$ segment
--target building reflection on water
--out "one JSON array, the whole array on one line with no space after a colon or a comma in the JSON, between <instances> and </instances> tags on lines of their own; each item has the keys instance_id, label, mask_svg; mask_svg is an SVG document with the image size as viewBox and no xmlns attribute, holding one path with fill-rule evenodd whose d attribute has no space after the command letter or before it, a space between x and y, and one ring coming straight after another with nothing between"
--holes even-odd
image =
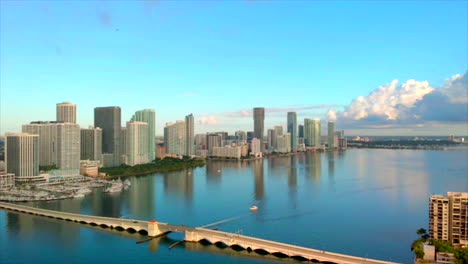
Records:
<instances>
[{"instance_id":1,"label":"building reflection on water","mask_svg":"<svg viewBox=\"0 0 468 264\"><path fill-rule=\"evenodd\" d=\"M254 178L254 194L255 200L259 201L264 199L265 192L264 191L264 166L263 159L258 159L260 160L255 160L249 163L252 168L252 170Z\"/></svg>"},{"instance_id":2,"label":"building reflection on water","mask_svg":"<svg viewBox=\"0 0 468 264\"><path fill-rule=\"evenodd\" d=\"M155 178L146 176L147 177L139 177L137 181L135 178L131 181L132 185L129 191L128 199L126 199L128 209L131 215L137 215L143 219L149 219L155 215L156 206L155 185Z\"/></svg>"},{"instance_id":3,"label":"building reflection on water","mask_svg":"<svg viewBox=\"0 0 468 264\"><path fill-rule=\"evenodd\" d=\"M193 191L194 187L193 178L193 169L189 168L184 170L164 173L164 189L166 194L170 195L174 195L179 197L183 197L186 202L191 202L193 198Z\"/></svg>"},{"instance_id":4,"label":"building reflection on water","mask_svg":"<svg viewBox=\"0 0 468 264\"><path fill-rule=\"evenodd\" d=\"M6 234L23 237L27 237L36 236L37 233L44 233L66 243L68 245L74 245L79 239L79 227L72 223L65 223L61 220L51 219L43 217L18 213L6 212L6 219L7 229L14 232L8 232ZM62 211L73 213L80 213L80 203L81 199L70 199L61 201L61 203L52 203L42 202L28 203L25 205L39 207L46 209Z\"/></svg>"},{"instance_id":5,"label":"building reflection on water","mask_svg":"<svg viewBox=\"0 0 468 264\"><path fill-rule=\"evenodd\" d=\"M321 153L317 152L307 152L305 156L306 161L305 165L306 175L306 179L309 180L311 179L314 183L318 183L320 181L321 173Z\"/></svg>"}]
</instances>

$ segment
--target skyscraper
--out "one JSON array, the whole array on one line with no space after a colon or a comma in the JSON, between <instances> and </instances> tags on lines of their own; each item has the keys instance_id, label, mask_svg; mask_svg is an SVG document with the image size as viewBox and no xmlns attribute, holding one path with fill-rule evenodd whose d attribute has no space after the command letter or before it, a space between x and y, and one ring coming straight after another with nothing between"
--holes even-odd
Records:
<instances>
[{"instance_id":1,"label":"skyscraper","mask_svg":"<svg viewBox=\"0 0 468 264\"><path fill-rule=\"evenodd\" d=\"M268 129L267 133L268 145L269 148L274 148L274 147L276 143L276 139L275 130L273 129Z\"/></svg>"},{"instance_id":2,"label":"skyscraper","mask_svg":"<svg viewBox=\"0 0 468 264\"><path fill-rule=\"evenodd\" d=\"M28 181L34 179L39 173L39 136L26 133L6 133L5 146L5 157L6 173L14 173L16 181Z\"/></svg>"},{"instance_id":3,"label":"skyscraper","mask_svg":"<svg viewBox=\"0 0 468 264\"><path fill-rule=\"evenodd\" d=\"M22 132L39 135L39 165L45 166L56 165L60 170L58 176L78 176L80 167L81 137L79 124L77 124L62 122L47 122L40 121L22 125Z\"/></svg>"},{"instance_id":4,"label":"skyscraper","mask_svg":"<svg viewBox=\"0 0 468 264\"><path fill-rule=\"evenodd\" d=\"M127 128L125 127L121 127L120 145L120 155L125 157L126 160L127 150L126 152L127 144Z\"/></svg>"},{"instance_id":5,"label":"skyscraper","mask_svg":"<svg viewBox=\"0 0 468 264\"><path fill-rule=\"evenodd\" d=\"M69 102L65 102L61 103L56 104L56 121L59 121L72 123L76 123L76 104L73 104Z\"/></svg>"},{"instance_id":6,"label":"skyscraper","mask_svg":"<svg viewBox=\"0 0 468 264\"><path fill-rule=\"evenodd\" d=\"M156 120L155 119L155 110L153 109L146 109L138 111L132 116L131 121L137 121L146 122L148 131L147 135L148 139L147 140L148 144L146 145L147 149L148 157L149 161L153 161L155 158L155 125Z\"/></svg>"},{"instance_id":7,"label":"skyscraper","mask_svg":"<svg viewBox=\"0 0 468 264\"><path fill-rule=\"evenodd\" d=\"M126 145L127 143L126 152L126 164L133 166L139 164L149 163L149 157L148 153L149 151L148 144L149 139L148 135L149 131L148 127L148 123L139 121L131 121L127 122L126 131ZM153 149L154 152L154 146Z\"/></svg>"},{"instance_id":8,"label":"skyscraper","mask_svg":"<svg viewBox=\"0 0 468 264\"><path fill-rule=\"evenodd\" d=\"M209 156L212 156L214 147L220 147L222 142L222 136L218 134L207 134L206 138L208 153Z\"/></svg>"},{"instance_id":9,"label":"skyscraper","mask_svg":"<svg viewBox=\"0 0 468 264\"><path fill-rule=\"evenodd\" d=\"M254 137L258 139L262 142L263 141L264 133L264 125L265 113L265 109L260 107L258 107L253 109L254 127Z\"/></svg>"},{"instance_id":10,"label":"skyscraper","mask_svg":"<svg viewBox=\"0 0 468 264\"><path fill-rule=\"evenodd\" d=\"M304 125L298 125L298 137L300 138L304 138Z\"/></svg>"},{"instance_id":11,"label":"skyscraper","mask_svg":"<svg viewBox=\"0 0 468 264\"><path fill-rule=\"evenodd\" d=\"M312 124L313 128L312 133L312 146L314 146L316 148L320 148L322 144L321 143L321 126L320 119L316 118L314 119L312 119Z\"/></svg>"},{"instance_id":12,"label":"skyscraper","mask_svg":"<svg viewBox=\"0 0 468 264\"><path fill-rule=\"evenodd\" d=\"M313 132L314 126L313 128L313 123L312 119L309 118L305 118L304 121L304 141L306 146L313 146Z\"/></svg>"},{"instance_id":13,"label":"skyscraper","mask_svg":"<svg viewBox=\"0 0 468 264\"><path fill-rule=\"evenodd\" d=\"M186 142L185 137L186 132L185 129L185 121L179 120L174 123L166 123L166 127L164 129L164 142L166 149L166 153L168 154L185 155L186 152L185 143Z\"/></svg>"},{"instance_id":14,"label":"skyscraper","mask_svg":"<svg viewBox=\"0 0 468 264\"><path fill-rule=\"evenodd\" d=\"M291 138L290 143L291 141L291 151L297 151L297 116L296 112L288 112L287 115L287 132L290 133Z\"/></svg>"},{"instance_id":15,"label":"skyscraper","mask_svg":"<svg viewBox=\"0 0 468 264\"><path fill-rule=\"evenodd\" d=\"M333 149L335 147L334 143L334 123L330 121L328 123L327 143L327 147L330 149Z\"/></svg>"},{"instance_id":16,"label":"skyscraper","mask_svg":"<svg viewBox=\"0 0 468 264\"><path fill-rule=\"evenodd\" d=\"M94 126L102 128L102 154L112 154L113 156L111 164L102 164L106 167L119 166L121 163L120 151L121 129L121 111L120 107L116 106L112 106L108 107L96 107L94 110Z\"/></svg>"},{"instance_id":17,"label":"skyscraper","mask_svg":"<svg viewBox=\"0 0 468 264\"><path fill-rule=\"evenodd\" d=\"M185 126L186 126L185 137L186 143L185 141L186 152L185 150L186 155L191 156L189 155L194 155L194 118L193 114L192 114L185 116Z\"/></svg>"},{"instance_id":18,"label":"skyscraper","mask_svg":"<svg viewBox=\"0 0 468 264\"><path fill-rule=\"evenodd\" d=\"M80 134L81 132L81 160L101 160L102 148L102 129L90 126L88 129L81 129Z\"/></svg>"}]
</instances>

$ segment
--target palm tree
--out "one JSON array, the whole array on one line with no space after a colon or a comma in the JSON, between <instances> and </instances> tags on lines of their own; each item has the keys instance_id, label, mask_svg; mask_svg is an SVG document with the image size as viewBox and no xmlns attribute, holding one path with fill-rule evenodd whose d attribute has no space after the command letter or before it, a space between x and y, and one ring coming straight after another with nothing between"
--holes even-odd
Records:
<instances>
[{"instance_id":1,"label":"palm tree","mask_svg":"<svg viewBox=\"0 0 468 264\"><path fill-rule=\"evenodd\" d=\"M419 235L423 236L428 232L423 228L421 228L419 229L415 232Z\"/></svg>"}]
</instances>

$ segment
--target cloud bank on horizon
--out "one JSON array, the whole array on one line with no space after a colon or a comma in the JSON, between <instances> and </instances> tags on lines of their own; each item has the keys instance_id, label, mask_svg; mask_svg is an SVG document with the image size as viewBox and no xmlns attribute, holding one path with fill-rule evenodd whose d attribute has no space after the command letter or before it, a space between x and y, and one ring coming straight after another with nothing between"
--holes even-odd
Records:
<instances>
[{"instance_id":1,"label":"cloud bank on horizon","mask_svg":"<svg viewBox=\"0 0 468 264\"><path fill-rule=\"evenodd\" d=\"M458 74L446 79L444 86L435 88L430 85L428 81L419 81L411 79L400 85L398 80L394 80L387 84L381 86L366 96L360 96L355 99L341 111L330 109L327 114L328 119L336 122L343 128L375 128L392 127L413 125L419 127L431 122L442 123L457 123L462 124L468 122L468 70L464 75Z\"/></svg>"},{"instance_id":2,"label":"cloud bank on horizon","mask_svg":"<svg viewBox=\"0 0 468 264\"><path fill-rule=\"evenodd\" d=\"M388 84L382 85L366 96L360 96L356 98L348 105L326 105L328 104L303 106L265 107L266 123L266 128L275 123L285 125L287 112L293 111L297 112L299 125L304 117L319 117L325 122L326 120L335 121L338 129L345 129L349 131L375 131L381 129L406 129L405 132L412 130L416 133L430 129L439 129L451 130L458 126L457 133L462 134L467 133L468 129L468 71L463 75L457 74L447 78L442 86L433 88L428 81L407 80L404 84L395 79ZM216 114L200 114L197 123L201 125L213 125L219 127L231 124L233 118L242 118L237 123L240 129L247 129L251 127L252 109L243 109L233 112L224 112Z\"/></svg>"}]
</instances>

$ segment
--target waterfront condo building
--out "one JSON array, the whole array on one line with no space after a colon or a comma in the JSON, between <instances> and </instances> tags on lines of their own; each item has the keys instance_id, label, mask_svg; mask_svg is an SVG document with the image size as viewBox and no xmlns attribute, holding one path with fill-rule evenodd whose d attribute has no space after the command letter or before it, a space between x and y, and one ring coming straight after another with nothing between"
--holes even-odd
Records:
<instances>
[{"instance_id":1,"label":"waterfront condo building","mask_svg":"<svg viewBox=\"0 0 468 264\"><path fill-rule=\"evenodd\" d=\"M291 147L290 145L291 151L297 151L297 116L296 112L288 112L287 115L287 132L290 133L291 138L290 143L291 141Z\"/></svg>"},{"instance_id":2,"label":"waterfront condo building","mask_svg":"<svg viewBox=\"0 0 468 264\"><path fill-rule=\"evenodd\" d=\"M69 177L68 176L79 176L80 163L81 141L80 126L77 124L63 122L47 121L37 121L22 126L22 132L31 134L35 134L39 136L38 140L39 144L39 165L44 166L49 166L54 165L60 169L55 176Z\"/></svg>"},{"instance_id":3,"label":"waterfront condo building","mask_svg":"<svg viewBox=\"0 0 468 264\"><path fill-rule=\"evenodd\" d=\"M334 149L336 147L334 138L335 134L334 130L335 130L334 122L329 121L328 124L327 142L327 145L328 149Z\"/></svg>"},{"instance_id":4,"label":"waterfront condo building","mask_svg":"<svg viewBox=\"0 0 468 264\"><path fill-rule=\"evenodd\" d=\"M194 155L194 129L194 118L193 114L192 114L185 116L185 122L186 126L185 127L185 140L186 140L185 144L186 152L185 150L186 155Z\"/></svg>"},{"instance_id":5,"label":"waterfront condo building","mask_svg":"<svg viewBox=\"0 0 468 264\"><path fill-rule=\"evenodd\" d=\"M110 106L108 107L96 107L94 110L94 127L98 127L102 129L102 153L106 154L106 158L103 158L103 167L110 167L119 166L121 163L120 143L121 139L121 111L120 107L116 106Z\"/></svg>"},{"instance_id":6,"label":"waterfront condo building","mask_svg":"<svg viewBox=\"0 0 468 264\"><path fill-rule=\"evenodd\" d=\"M81 129L81 155L80 160L91 160L98 161L96 160L102 161L102 129L98 128L94 128L93 126L89 126L89 128L85 129Z\"/></svg>"},{"instance_id":7,"label":"waterfront condo building","mask_svg":"<svg viewBox=\"0 0 468 264\"><path fill-rule=\"evenodd\" d=\"M6 133L5 138L5 159L6 173L10 173L15 175L15 180L21 182L35 180L39 174L39 137L40 136L26 133Z\"/></svg>"},{"instance_id":8,"label":"waterfront condo building","mask_svg":"<svg viewBox=\"0 0 468 264\"><path fill-rule=\"evenodd\" d=\"M222 136L218 134L207 134L206 136L207 148L208 152L208 156L212 156L213 155L213 151L215 147L221 147L222 145Z\"/></svg>"},{"instance_id":9,"label":"waterfront condo building","mask_svg":"<svg viewBox=\"0 0 468 264\"><path fill-rule=\"evenodd\" d=\"M262 107L256 107L258 108L253 108L254 129L254 134L253 136L261 141L263 141L264 133L264 125L265 113L265 109Z\"/></svg>"},{"instance_id":10,"label":"waterfront condo building","mask_svg":"<svg viewBox=\"0 0 468 264\"><path fill-rule=\"evenodd\" d=\"M65 102L61 103L56 104L56 121L58 121L72 123L76 124L76 104L73 104L69 102Z\"/></svg>"},{"instance_id":11,"label":"waterfront condo building","mask_svg":"<svg viewBox=\"0 0 468 264\"><path fill-rule=\"evenodd\" d=\"M451 242L455 246L468 246L468 193L456 192L448 192L448 195L431 195L429 203L429 234L431 238L446 240Z\"/></svg>"},{"instance_id":12,"label":"waterfront condo building","mask_svg":"<svg viewBox=\"0 0 468 264\"><path fill-rule=\"evenodd\" d=\"M147 140L148 144L146 145L147 149L148 157L149 161L153 161L155 158L155 132L156 134L155 127L156 122L155 117L155 110L153 109L146 109L138 111L132 116L131 121L135 121L146 122L147 124L147 131L148 129L147 135L148 139ZM124 151L123 154L127 154Z\"/></svg>"},{"instance_id":13,"label":"waterfront condo building","mask_svg":"<svg viewBox=\"0 0 468 264\"><path fill-rule=\"evenodd\" d=\"M136 121L131 121L127 122L126 133L126 145L127 143L126 152L126 164L133 166L138 164L142 164L150 162L148 152L149 139L148 135L149 131L148 127L148 123L144 122ZM154 146L153 149L154 152Z\"/></svg>"},{"instance_id":14,"label":"waterfront condo building","mask_svg":"<svg viewBox=\"0 0 468 264\"><path fill-rule=\"evenodd\" d=\"M176 123L166 123L166 127L164 129L164 144L166 148L166 154L170 154L181 155L181 156L186 155L186 151L185 144L186 142L185 137L186 133L185 122L179 119Z\"/></svg>"}]
</instances>

